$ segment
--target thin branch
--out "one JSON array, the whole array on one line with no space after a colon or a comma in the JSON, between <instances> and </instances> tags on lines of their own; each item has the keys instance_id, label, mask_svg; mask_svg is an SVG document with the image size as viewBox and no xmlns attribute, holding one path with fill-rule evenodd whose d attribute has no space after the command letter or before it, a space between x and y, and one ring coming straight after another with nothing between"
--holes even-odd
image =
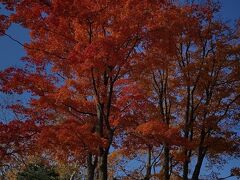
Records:
<instances>
[{"instance_id":1,"label":"thin branch","mask_svg":"<svg viewBox=\"0 0 240 180\"><path fill-rule=\"evenodd\" d=\"M11 39L11 40L15 42L21 46L27 49L30 49L31 50L43 52L49 55L57 57L57 58L66 60L68 58L63 57L48 51L42 49L36 48L32 48L24 44L10 35L6 33L3 32L2 34L6 36Z\"/></svg>"},{"instance_id":2,"label":"thin branch","mask_svg":"<svg viewBox=\"0 0 240 180\"><path fill-rule=\"evenodd\" d=\"M72 109L77 112L81 114L94 116L98 116L94 113L90 112L81 111L70 105L64 104L64 106L65 106Z\"/></svg>"}]
</instances>

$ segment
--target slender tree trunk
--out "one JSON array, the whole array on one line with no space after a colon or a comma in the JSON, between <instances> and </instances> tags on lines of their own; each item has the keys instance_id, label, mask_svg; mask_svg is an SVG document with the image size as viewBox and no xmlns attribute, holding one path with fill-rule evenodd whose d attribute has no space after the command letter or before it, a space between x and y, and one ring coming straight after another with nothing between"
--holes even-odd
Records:
<instances>
[{"instance_id":1,"label":"slender tree trunk","mask_svg":"<svg viewBox=\"0 0 240 180\"><path fill-rule=\"evenodd\" d=\"M99 180L107 180L108 178L108 162L107 164L108 160L108 150L104 150L102 149L101 155L99 157L98 161L99 165L98 163L99 171Z\"/></svg>"},{"instance_id":2,"label":"slender tree trunk","mask_svg":"<svg viewBox=\"0 0 240 180\"><path fill-rule=\"evenodd\" d=\"M198 180L199 178L200 172L204 158L205 154L204 153L198 156L197 164L195 166L194 171L192 176L192 180Z\"/></svg>"},{"instance_id":3,"label":"slender tree trunk","mask_svg":"<svg viewBox=\"0 0 240 180\"><path fill-rule=\"evenodd\" d=\"M94 180L94 174L95 166L92 161L92 156L90 153L87 158L87 180Z\"/></svg>"},{"instance_id":4,"label":"slender tree trunk","mask_svg":"<svg viewBox=\"0 0 240 180\"><path fill-rule=\"evenodd\" d=\"M191 98L191 91L189 86L187 86L187 99L185 119L184 136L187 139L189 139L189 126L190 120L191 106L191 102L190 104ZM187 158L184 163L183 166L183 180L188 180L188 174L189 166L188 151L185 147L184 149L184 154L186 159Z\"/></svg>"},{"instance_id":5,"label":"slender tree trunk","mask_svg":"<svg viewBox=\"0 0 240 180\"><path fill-rule=\"evenodd\" d=\"M189 165L189 161L190 160L186 159L183 165L183 180L188 180L188 175ZM184 153L185 157L187 157L187 151L186 149Z\"/></svg>"},{"instance_id":6,"label":"slender tree trunk","mask_svg":"<svg viewBox=\"0 0 240 180\"><path fill-rule=\"evenodd\" d=\"M107 180L108 175L107 170L107 166L108 150L106 150L102 147L99 147L99 152L97 170L97 179L100 180ZM103 137L103 119L104 121L103 112L103 106L102 104L98 104L97 107L97 116L98 120L97 124L96 131L100 137Z\"/></svg>"},{"instance_id":7,"label":"slender tree trunk","mask_svg":"<svg viewBox=\"0 0 240 180\"><path fill-rule=\"evenodd\" d=\"M151 156L152 156L151 152L152 148L150 146L148 149L147 157L148 155L147 160L146 169L146 173L144 179L145 180L150 180L151 174L151 167L152 169L151 162Z\"/></svg>"},{"instance_id":8,"label":"slender tree trunk","mask_svg":"<svg viewBox=\"0 0 240 180\"><path fill-rule=\"evenodd\" d=\"M206 133L205 132L205 128L203 125L201 133L201 139L198 150L198 156L197 163L196 163L192 177L192 180L198 180L199 178L200 172L204 158L207 151L207 150L208 149L203 146L205 138Z\"/></svg>"},{"instance_id":9,"label":"slender tree trunk","mask_svg":"<svg viewBox=\"0 0 240 180\"><path fill-rule=\"evenodd\" d=\"M188 151L185 147L184 149L184 155L186 159L185 160L183 166L183 180L188 180L189 166ZM185 116L187 116L185 124L185 129L184 136L187 140L189 136L188 120L188 115Z\"/></svg>"},{"instance_id":10,"label":"slender tree trunk","mask_svg":"<svg viewBox=\"0 0 240 180\"><path fill-rule=\"evenodd\" d=\"M111 128L109 121L110 112L111 108L111 104L113 89L113 84L112 79L108 77L107 72L105 71L103 76L104 82L103 82L106 88L106 93L108 96L107 104L101 103L101 97L100 97L97 89L96 82L94 76L93 69L92 72L92 77L95 94L97 100L97 104L96 108L97 112L97 119L96 132L99 136L99 137L107 139L108 143L108 147L105 147L99 146L99 152L97 166L96 175L96 179L99 180L107 180L108 178L108 157L110 146L111 146L114 132ZM109 81L110 79L110 85L109 83L108 85ZM105 127L106 129L103 128Z\"/></svg>"},{"instance_id":11,"label":"slender tree trunk","mask_svg":"<svg viewBox=\"0 0 240 180\"><path fill-rule=\"evenodd\" d=\"M97 170L98 177L96 178L99 180L107 180L108 178L108 157L110 146L112 143L113 136L113 132L111 129L107 129L107 134L104 134L103 131L104 115L103 108L103 104L102 106L101 104L97 106L97 111L98 123L97 132L101 138L102 137L107 138L108 142L108 147L99 147L99 152ZM106 136L108 137L105 137Z\"/></svg>"},{"instance_id":12,"label":"slender tree trunk","mask_svg":"<svg viewBox=\"0 0 240 180\"><path fill-rule=\"evenodd\" d=\"M170 175L169 170L170 170L169 166L170 160L170 156L169 151L170 153L168 145L164 145L164 162L163 166L164 174L164 180L168 180L170 179Z\"/></svg>"},{"instance_id":13,"label":"slender tree trunk","mask_svg":"<svg viewBox=\"0 0 240 180\"><path fill-rule=\"evenodd\" d=\"M201 131L200 142L198 150L198 156L197 163L196 163L192 177L192 180L198 180L199 178L200 172L204 158L207 151L207 149L208 148L204 147L204 143L206 134L205 129L205 124L204 126L205 121L203 121L202 129ZM206 119L206 115L205 113L204 120Z\"/></svg>"}]
</instances>

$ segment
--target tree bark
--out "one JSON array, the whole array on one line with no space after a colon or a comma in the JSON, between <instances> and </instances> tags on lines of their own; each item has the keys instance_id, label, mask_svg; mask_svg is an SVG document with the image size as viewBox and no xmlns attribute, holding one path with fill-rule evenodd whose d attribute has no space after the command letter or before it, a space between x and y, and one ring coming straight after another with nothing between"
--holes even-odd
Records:
<instances>
[{"instance_id":1,"label":"tree bark","mask_svg":"<svg viewBox=\"0 0 240 180\"><path fill-rule=\"evenodd\" d=\"M104 150L104 148L103 147L99 147L99 152L97 168L97 177L95 177L99 180L107 180L107 175L108 177L107 170L107 161L108 151ZM103 105L99 103L98 102L96 109L97 107L97 115L98 123L97 121L96 131L99 136L103 138L103 123L104 119L103 114Z\"/></svg>"},{"instance_id":2,"label":"tree bark","mask_svg":"<svg viewBox=\"0 0 240 180\"><path fill-rule=\"evenodd\" d=\"M189 164L189 159L187 159L184 161L183 168L183 180L188 180L188 176ZM184 153L185 157L189 157L187 155L187 151L186 149Z\"/></svg>"},{"instance_id":3,"label":"tree bark","mask_svg":"<svg viewBox=\"0 0 240 180\"><path fill-rule=\"evenodd\" d=\"M200 171L201 169L204 158L205 155L203 154L199 156L198 157L197 164L195 166L194 171L192 176L192 180L199 180Z\"/></svg>"},{"instance_id":4,"label":"tree bark","mask_svg":"<svg viewBox=\"0 0 240 180\"><path fill-rule=\"evenodd\" d=\"M184 136L187 140L189 137L189 127L190 121L191 105L191 93L190 86L187 86L187 99L185 119ZM183 166L183 180L188 180L188 175L189 163L189 159L186 159ZM185 158L188 158L188 151L185 147L184 149L184 152Z\"/></svg>"},{"instance_id":5,"label":"tree bark","mask_svg":"<svg viewBox=\"0 0 240 180\"><path fill-rule=\"evenodd\" d=\"M87 158L87 180L94 180L94 174L95 166L92 161L92 156L90 153Z\"/></svg>"},{"instance_id":6,"label":"tree bark","mask_svg":"<svg viewBox=\"0 0 240 180\"><path fill-rule=\"evenodd\" d=\"M169 153L169 149L168 145L164 145L164 162L163 166L164 176L164 180L169 180L170 178L170 176L169 169L170 171L169 166L170 160Z\"/></svg>"},{"instance_id":7,"label":"tree bark","mask_svg":"<svg viewBox=\"0 0 240 180\"><path fill-rule=\"evenodd\" d=\"M151 162L151 156L152 156L151 152L152 148L150 146L148 149L147 157L148 155L147 160L146 169L146 173L144 179L145 180L150 180L151 174L151 167L152 169Z\"/></svg>"},{"instance_id":8,"label":"tree bark","mask_svg":"<svg viewBox=\"0 0 240 180\"><path fill-rule=\"evenodd\" d=\"M206 154L207 150L207 148L203 146L205 138L205 129L204 126L201 132L201 140L199 146L198 153L198 157L197 162L195 166L194 171L192 176L192 180L198 180L199 178L200 172L204 158Z\"/></svg>"},{"instance_id":9,"label":"tree bark","mask_svg":"<svg viewBox=\"0 0 240 180\"><path fill-rule=\"evenodd\" d=\"M100 156L99 157L98 161L99 165L98 163L99 171L99 180L107 180L108 178L108 163L107 165L108 159L108 150L103 150L102 148L101 152L102 151Z\"/></svg>"}]
</instances>

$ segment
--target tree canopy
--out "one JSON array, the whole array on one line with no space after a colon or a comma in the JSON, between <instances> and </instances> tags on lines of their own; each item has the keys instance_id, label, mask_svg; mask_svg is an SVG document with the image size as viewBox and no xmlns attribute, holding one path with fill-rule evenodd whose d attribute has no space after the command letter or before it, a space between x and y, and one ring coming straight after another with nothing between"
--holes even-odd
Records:
<instances>
[{"instance_id":1,"label":"tree canopy","mask_svg":"<svg viewBox=\"0 0 240 180\"><path fill-rule=\"evenodd\" d=\"M60 179L57 177L59 176L54 170L49 167L45 166L42 164L29 164L27 168L21 172L20 171L17 175L17 180L50 180L56 180Z\"/></svg>"},{"instance_id":2,"label":"tree canopy","mask_svg":"<svg viewBox=\"0 0 240 180\"><path fill-rule=\"evenodd\" d=\"M13 170L24 167L31 157L36 156L71 172L72 178L92 180L123 179L141 179L148 180L161 179L168 180L173 179L196 180L204 178L201 169L207 166L211 169L223 166L229 158L238 159L240 150L239 132L238 132L240 112L240 22L233 27L218 19L216 15L220 8L219 4L210 0L203 3L162 0L80 0L22 0L14 1L0 0L1 4L10 14L0 14L0 35L7 36L25 48L26 56L20 60L25 63L23 67L10 67L0 72L0 89L3 94L29 94L28 103L24 104L18 101L7 108L16 115L9 123L0 123L0 164L4 176ZM30 42L24 44L5 32L14 22L29 30ZM220 177L218 172L212 172L206 179L224 179L229 177ZM239 167L233 167L228 176L239 176Z\"/></svg>"}]
</instances>

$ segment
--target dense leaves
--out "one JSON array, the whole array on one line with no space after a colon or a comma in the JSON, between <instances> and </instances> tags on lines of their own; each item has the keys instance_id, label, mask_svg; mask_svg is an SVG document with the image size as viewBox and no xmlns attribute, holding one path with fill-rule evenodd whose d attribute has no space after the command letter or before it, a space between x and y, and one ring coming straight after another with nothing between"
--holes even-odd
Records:
<instances>
[{"instance_id":1,"label":"dense leaves","mask_svg":"<svg viewBox=\"0 0 240 180\"><path fill-rule=\"evenodd\" d=\"M48 179L51 180L55 180L59 179L58 176L59 176L54 170L49 167L45 166L42 164L29 164L28 167L21 172L19 172L17 176L17 180L44 180Z\"/></svg>"},{"instance_id":2,"label":"dense leaves","mask_svg":"<svg viewBox=\"0 0 240 180\"><path fill-rule=\"evenodd\" d=\"M36 155L52 164L60 164L71 169L72 178L77 178L106 180L108 178L133 179L161 179L168 180L172 178L191 179L199 179L205 159L210 167L223 164L225 158L239 158L239 135L237 131L240 113L240 98L239 27L233 28L214 17L221 7L212 1L199 4L193 2L184 3L175 1L155 0L138 1L134 0L106 1L72 0L32 1L28 0L12 1L1 0L2 6L10 11L9 16L0 15L0 33L11 38L5 31L11 23L18 23L29 30L31 41L22 45L28 54L22 58L25 67L10 67L0 72L0 89L3 93L29 96L26 103L17 102L7 108L16 115L16 119L6 124L0 124L0 143L1 163L5 169L5 165L21 168L24 163L16 163L16 159L23 161L31 156ZM233 176L238 176L238 167L229 172Z\"/></svg>"}]
</instances>

